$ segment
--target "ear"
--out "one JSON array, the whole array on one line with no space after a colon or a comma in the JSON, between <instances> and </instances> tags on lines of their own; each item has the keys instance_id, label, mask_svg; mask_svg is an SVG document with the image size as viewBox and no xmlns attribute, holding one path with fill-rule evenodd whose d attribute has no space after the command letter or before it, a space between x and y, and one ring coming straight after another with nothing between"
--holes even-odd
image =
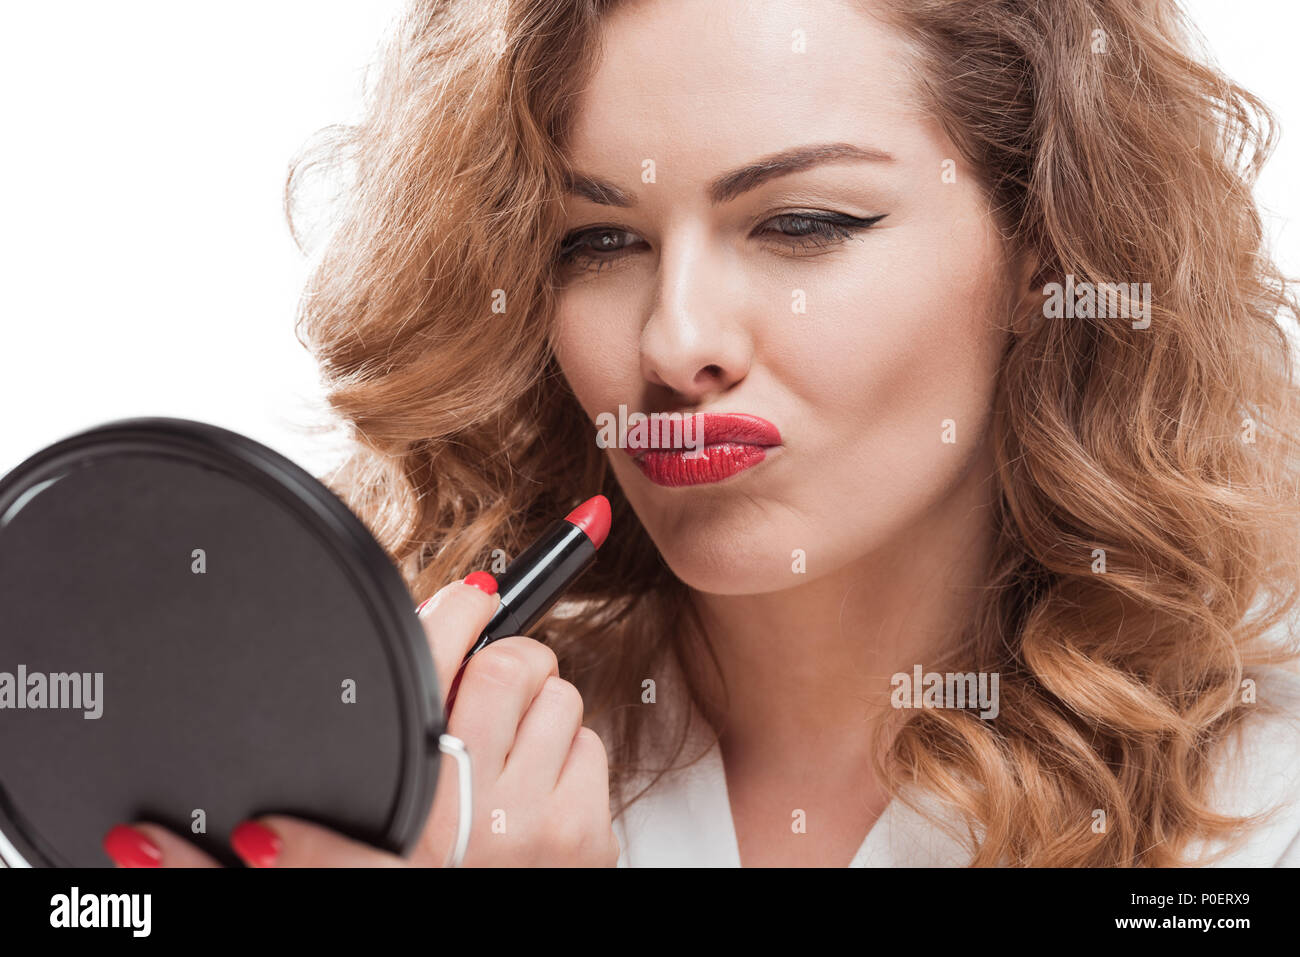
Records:
<instances>
[{"instance_id":1,"label":"ear","mask_svg":"<svg viewBox=\"0 0 1300 957\"><path fill-rule=\"evenodd\" d=\"M1043 265L1041 257L1033 250L1026 250L1014 258L1009 271L1013 288L1009 297L1013 316L1012 329L1015 334L1022 334L1032 328L1031 323L1042 317L1043 303Z\"/></svg>"}]
</instances>

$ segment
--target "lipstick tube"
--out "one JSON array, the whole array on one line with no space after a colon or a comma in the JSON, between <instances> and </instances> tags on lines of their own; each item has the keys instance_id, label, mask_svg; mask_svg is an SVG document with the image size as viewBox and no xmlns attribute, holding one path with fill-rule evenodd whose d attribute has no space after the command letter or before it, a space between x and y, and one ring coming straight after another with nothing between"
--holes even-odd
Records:
<instances>
[{"instance_id":1,"label":"lipstick tube","mask_svg":"<svg viewBox=\"0 0 1300 957\"><path fill-rule=\"evenodd\" d=\"M466 656L466 660L491 642L507 636L524 634L544 616L564 592L594 561L598 547L583 527L566 518L554 522L543 535L516 558L497 579L501 605Z\"/></svg>"},{"instance_id":2,"label":"lipstick tube","mask_svg":"<svg viewBox=\"0 0 1300 957\"><path fill-rule=\"evenodd\" d=\"M600 547L607 537L611 521L610 504L604 496L598 495L588 500L551 526L509 565L497 580L500 606L464 657L447 695L446 714L450 714L466 664L472 656L492 642L504 637L523 634L544 616L568 588L593 562Z\"/></svg>"}]
</instances>

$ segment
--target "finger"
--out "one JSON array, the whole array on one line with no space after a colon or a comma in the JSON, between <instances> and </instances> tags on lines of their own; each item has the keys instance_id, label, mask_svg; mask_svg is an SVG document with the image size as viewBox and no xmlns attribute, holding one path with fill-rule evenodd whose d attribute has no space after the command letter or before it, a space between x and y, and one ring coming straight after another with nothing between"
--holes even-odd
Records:
<instances>
[{"instance_id":1,"label":"finger","mask_svg":"<svg viewBox=\"0 0 1300 957\"><path fill-rule=\"evenodd\" d=\"M187 841L158 825L146 822L138 822L131 825L117 825L106 834L103 843L106 852L118 867L207 868L221 867L216 860Z\"/></svg>"},{"instance_id":2,"label":"finger","mask_svg":"<svg viewBox=\"0 0 1300 957\"><path fill-rule=\"evenodd\" d=\"M583 703L580 693L571 683L554 675L547 678L518 726L513 747L508 754L503 774L553 790L567 761L576 736L582 725Z\"/></svg>"},{"instance_id":3,"label":"finger","mask_svg":"<svg viewBox=\"0 0 1300 957\"><path fill-rule=\"evenodd\" d=\"M460 782L460 767L454 758L444 752L441 756L434 798L419 845L412 855L412 866L428 865L441 866L456 841L460 815L466 812L460 806L459 786ZM477 768L473 768L474 776L477 777Z\"/></svg>"},{"instance_id":4,"label":"finger","mask_svg":"<svg viewBox=\"0 0 1300 957\"><path fill-rule=\"evenodd\" d=\"M609 778L607 749L597 732L585 726L578 730L555 792L573 796L571 804L577 814L585 806L584 801L595 799L596 803L590 812L600 816L608 828L605 866L616 867L621 854L621 846L611 821L609 799Z\"/></svg>"},{"instance_id":5,"label":"finger","mask_svg":"<svg viewBox=\"0 0 1300 957\"><path fill-rule=\"evenodd\" d=\"M487 572L475 572L462 581L448 584L417 609L433 658L438 685L445 701L447 692L465 656L495 613L500 603L495 579Z\"/></svg>"},{"instance_id":6,"label":"finger","mask_svg":"<svg viewBox=\"0 0 1300 957\"><path fill-rule=\"evenodd\" d=\"M559 804L579 820L585 819L595 834L604 829L603 839L598 847L594 847L586 857L597 861L599 866L616 867L621 853L621 848L612 824L609 795L607 751L598 734L590 728L584 726L578 731L554 795Z\"/></svg>"},{"instance_id":7,"label":"finger","mask_svg":"<svg viewBox=\"0 0 1300 957\"><path fill-rule=\"evenodd\" d=\"M548 677L559 672L554 651L536 640L521 636L510 636L490 644L471 658L462 675L458 701L449 718L447 732L464 741L472 756L476 786L486 786L498 779L516 739L519 724Z\"/></svg>"},{"instance_id":8,"label":"finger","mask_svg":"<svg viewBox=\"0 0 1300 957\"><path fill-rule=\"evenodd\" d=\"M590 728L585 726L580 728L575 736L566 761L561 771L556 790L563 790L579 796L596 794L600 796L607 814L609 809L609 782L607 750L598 734Z\"/></svg>"},{"instance_id":9,"label":"finger","mask_svg":"<svg viewBox=\"0 0 1300 957\"><path fill-rule=\"evenodd\" d=\"M313 867L402 867L408 865L402 858L305 821L281 816L268 816L240 823L232 832L230 842L233 850L247 866L260 868Z\"/></svg>"}]
</instances>

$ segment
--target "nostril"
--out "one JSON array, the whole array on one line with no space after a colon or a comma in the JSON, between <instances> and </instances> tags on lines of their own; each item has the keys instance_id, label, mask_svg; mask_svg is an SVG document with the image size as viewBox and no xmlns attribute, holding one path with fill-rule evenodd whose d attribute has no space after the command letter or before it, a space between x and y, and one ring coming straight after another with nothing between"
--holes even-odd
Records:
<instances>
[{"instance_id":1,"label":"nostril","mask_svg":"<svg viewBox=\"0 0 1300 957\"><path fill-rule=\"evenodd\" d=\"M710 378L718 378L723 375L723 371L721 367L715 364L711 364L704 367L701 371Z\"/></svg>"}]
</instances>

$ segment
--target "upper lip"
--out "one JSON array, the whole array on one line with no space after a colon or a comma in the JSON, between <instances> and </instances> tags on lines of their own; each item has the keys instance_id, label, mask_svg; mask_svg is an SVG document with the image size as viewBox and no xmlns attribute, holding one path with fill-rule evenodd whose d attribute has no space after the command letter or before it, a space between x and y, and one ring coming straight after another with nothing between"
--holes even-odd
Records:
<instances>
[{"instance_id":1,"label":"upper lip","mask_svg":"<svg viewBox=\"0 0 1300 957\"><path fill-rule=\"evenodd\" d=\"M683 424L681 430L673 429L668 436L649 437L645 448L635 441L633 436L628 435L627 450L634 457L639 457L649 451L696 448L702 436L704 447L728 442L759 446L776 446L782 443L780 432L774 424L758 416L744 413L706 413L686 414L682 413Z\"/></svg>"}]
</instances>

